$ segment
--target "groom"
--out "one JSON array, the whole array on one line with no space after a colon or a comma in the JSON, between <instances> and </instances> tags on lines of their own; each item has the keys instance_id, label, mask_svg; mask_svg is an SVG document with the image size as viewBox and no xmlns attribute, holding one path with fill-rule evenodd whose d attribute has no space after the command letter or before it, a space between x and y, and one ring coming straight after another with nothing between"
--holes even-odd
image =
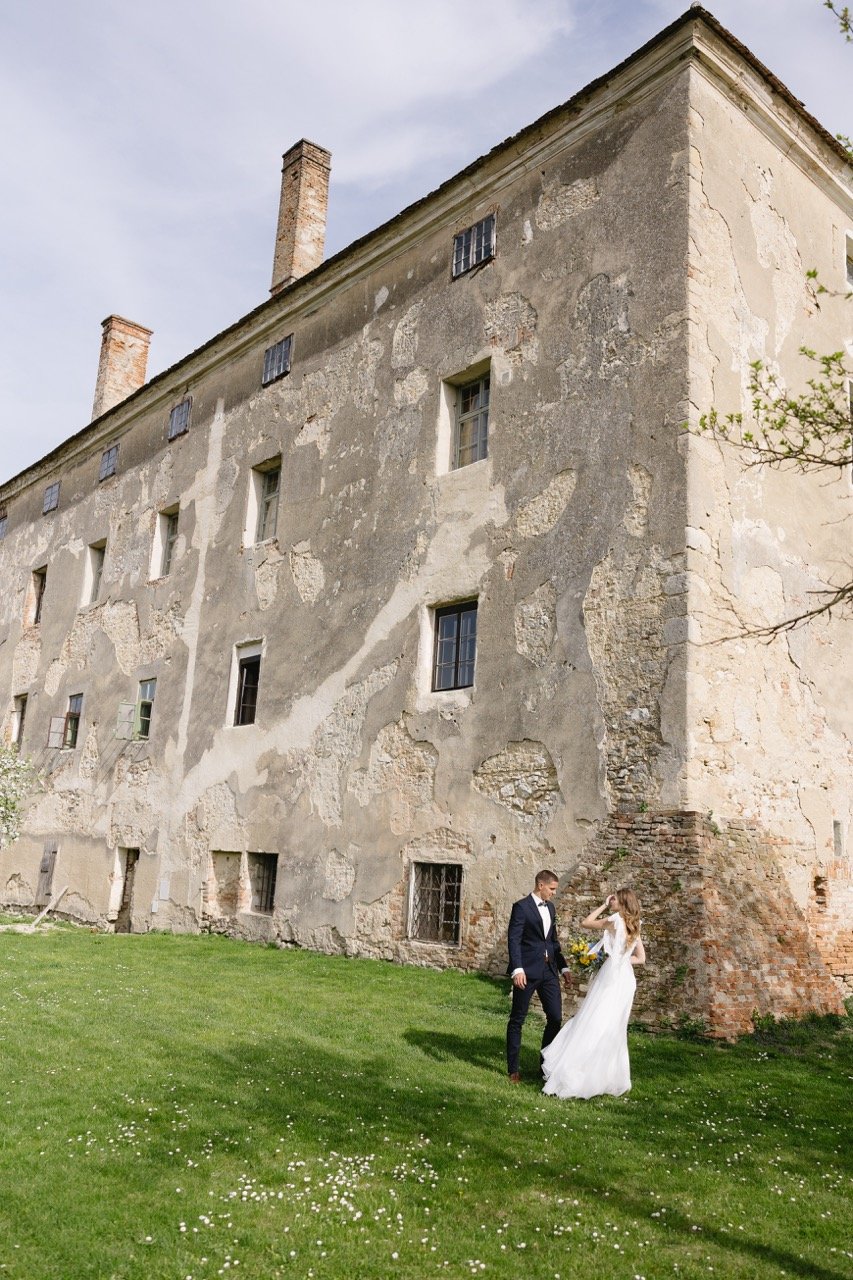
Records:
<instances>
[{"instance_id":1,"label":"groom","mask_svg":"<svg viewBox=\"0 0 853 1280\"><path fill-rule=\"evenodd\" d=\"M543 1050L552 1041L560 1029L562 1014L559 974L562 972L567 988L569 971L562 953L555 926L555 909L551 902L558 885L558 876L548 869L536 873L534 892L513 904L508 930L509 966L513 984L511 1012L507 1029L507 1063L509 1079L512 1083L520 1083L519 1063L522 1029L533 994L537 991L547 1019L542 1041Z\"/></svg>"}]
</instances>

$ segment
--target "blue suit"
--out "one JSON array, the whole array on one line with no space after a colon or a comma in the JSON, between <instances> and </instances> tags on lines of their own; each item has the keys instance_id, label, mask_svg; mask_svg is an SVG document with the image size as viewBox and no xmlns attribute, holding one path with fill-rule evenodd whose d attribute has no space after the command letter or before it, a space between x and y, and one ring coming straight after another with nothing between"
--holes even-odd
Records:
<instances>
[{"instance_id":1,"label":"blue suit","mask_svg":"<svg viewBox=\"0 0 853 1280\"><path fill-rule=\"evenodd\" d=\"M522 968L528 981L524 988L513 986L512 1007L507 1029L507 1064L510 1075L518 1071L522 1029L533 994L538 992L547 1019L542 1041L543 1050L561 1029L562 1009L559 974L566 966L556 931L554 906L549 902L545 903L551 921L549 929L544 929L540 911L531 894L513 904L508 930L509 972Z\"/></svg>"}]
</instances>

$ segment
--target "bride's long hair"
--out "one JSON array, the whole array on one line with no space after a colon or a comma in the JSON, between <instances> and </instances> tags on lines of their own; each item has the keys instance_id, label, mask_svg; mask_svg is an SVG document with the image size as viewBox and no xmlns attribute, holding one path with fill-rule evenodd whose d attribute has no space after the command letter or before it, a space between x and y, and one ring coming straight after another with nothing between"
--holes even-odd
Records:
<instances>
[{"instance_id":1,"label":"bride's long hair","mask_svg":"<svg viewBox=\"0 0 853 1280\"><path fill-rule=\"evenodd\" d=\"M640 917L641 909L639 900L635 892L629 887L617 889L615 896L617 903L617 908L625 924L628 944L632 942L640 935Z\"/></svg>"}]
</instances>

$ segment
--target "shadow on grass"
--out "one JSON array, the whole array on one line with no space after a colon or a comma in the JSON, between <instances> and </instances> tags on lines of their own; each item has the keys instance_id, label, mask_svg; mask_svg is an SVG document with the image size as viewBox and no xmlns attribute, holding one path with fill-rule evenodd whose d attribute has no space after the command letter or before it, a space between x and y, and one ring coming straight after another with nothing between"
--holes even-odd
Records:
<instances>
[{"instance_id":1,"label":"shadow on grass","mask_svg":"<svg viewBox=\"0 0 853 1280\"><path fill-rule=\"evenodd\" d=\"M597 1142L591 1154L589 1136L578 1132L573 1151L543 1151L541 1122L529 1127L523 1117L553 1106L555 1132L561 1120L578 1121L603 1118L599 1108L531 1096L496 1079L494 1092L472 1093L466 1082L446 1072L438 1074L434 1082L410 1087L394 1055L382 1055L357 1065L341 1055L312 1046L302 1057L293 1045L265 1045L235 1046L229 1061L242 1060L239 1076L249 1075L254 1085L254 1108L277 1124L294 1113L294 1097L275 1100L281 1084L279 1068L271 1065L289 1059L300 1088L296 1134L309 1133L344 1152L353 1142L353 1114L355 1108L363 1137L376 1130L402 1147L416 1132L429 1136L437 1167L449 1180L457 1170L456 1152L464 1147L469 1158L516 1188L507 1194L554 1196L562 1190L600 1201L606 1192L608 1216L618 1208L630 1221L649 1220L651 1205L645 1175L637 1167L636 1154L647 1147L652 1099L631 1110L616 1099L623 1142ZM766 1275L786 1274L816 1280L846 1280L843 1272L777 1246L721 1230L697 1213L688 1216L668 1203L665 1223L657 1229L659 1246L678 1247L701 1240L714 1245L734 1259L766 1268ZM402 1036L408 1044L438 1062L458 1060L487 1070L502 1062L503 1040L497 1036L463 1036L410 1029ZM208 1082L215 1091L235 1087L211 1075ZM507 1123L506 1106L519 1112ZM500 1174L511 1163L512 1172ZM458 1213L468 1209L460 1202Z\"/></svg>"},{"instance_id":2,"label":"shadow on grass","mask_svg":"<svg viewBox=\"0 0 853 1280\"><path fill-rule=\"evenodd\" d=\"M410 1028L403 1033L403 1039L412 1046L436 1061L445 1063L454 1060L487 1070L505 1072L506 1049L505 1037L494 1035L467 1036Z\"/></svg>"}]
</instances>

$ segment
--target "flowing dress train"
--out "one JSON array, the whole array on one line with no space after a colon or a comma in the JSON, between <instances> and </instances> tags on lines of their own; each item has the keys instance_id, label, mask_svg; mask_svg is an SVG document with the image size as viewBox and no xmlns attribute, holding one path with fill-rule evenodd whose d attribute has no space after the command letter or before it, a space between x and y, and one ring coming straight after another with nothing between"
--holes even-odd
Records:
<instances>
[{"instance_id":1,"label":"flowing dress train","mask_svg":"<svg viewBox=\"0 0 853 1280\"><path fill-rule=\"evenodd\" d=\"M544 1093L562 1097L588 1098L602 1094L620 1095L631 1089L630 1068L627 1041L627 1027L636 987L636 981L630 958L637 940L628 947L625 923L618 912L608 917L603 937L607 959L591 980L588 993L575 1014L543 1051Z\"/></svg>"}]
</instances>

